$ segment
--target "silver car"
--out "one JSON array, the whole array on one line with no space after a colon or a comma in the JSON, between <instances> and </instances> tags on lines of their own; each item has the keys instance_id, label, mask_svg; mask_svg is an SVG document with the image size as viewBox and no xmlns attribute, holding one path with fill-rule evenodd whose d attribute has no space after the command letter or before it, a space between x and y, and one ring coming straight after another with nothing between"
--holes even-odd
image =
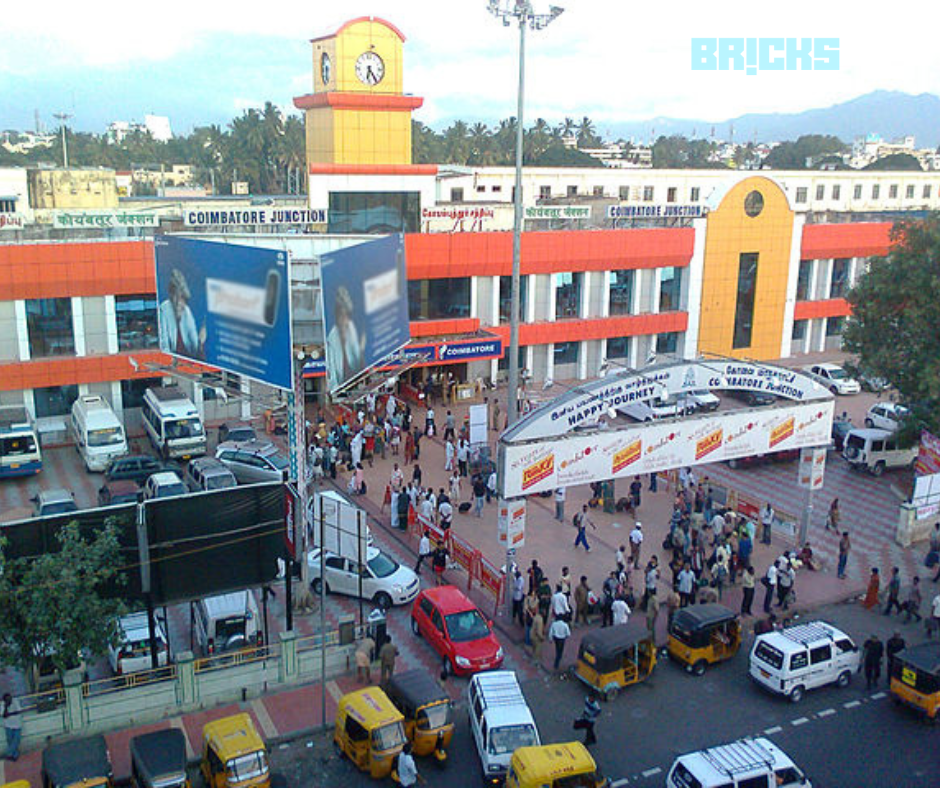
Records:
<instances>
[{"instance_id":1,"label":"silver car","mask_svg":"<svg viewBox=\"0 0 940 788\"><path fill-rule=\"evenodd\" d=\"M224 442L217 447L215 457L229 468L239 483L244 484L263 482L279 482L286 481L288 477L289 460L273 443L257 441L237 442Z\"/></svg>"}]
</instances>

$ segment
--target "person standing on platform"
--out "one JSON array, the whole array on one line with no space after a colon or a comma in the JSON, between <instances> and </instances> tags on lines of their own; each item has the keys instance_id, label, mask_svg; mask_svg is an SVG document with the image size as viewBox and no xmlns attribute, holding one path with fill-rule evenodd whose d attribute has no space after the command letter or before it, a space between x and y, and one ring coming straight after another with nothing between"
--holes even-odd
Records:
<instances>
[{"instance_id":1,"label":"person standing on platform","mask_svg":"<svg viewBox=\"0 0 940 788\"><path fill-rule=\"evenodd\" d=\"M549 629L549 636L553 641L555 648L555 654L553 666L556 671L558 670L562 660L566 643L571 633L570 628L567 622L564 618L556 618Z\"/></svg>"},{"instance_id":2,"label":"person standing on platform","mask_svg":"<svg viewBox=\"0 0 940 788\"><path fill-rule=\"evenodd\" d=\"M564 522L564 514L566 495L566 488L562 487L557 487L554 492L555 512L555 519L559 522Z\"/></svg>"},{"instance_id":3,"label":"person standing on platform","mask_svg":"<svg viewBox=\"0 0 940 788\"><path fill-rule=\"evenodd\" d=\"M768 500L762 508L760 512L760 516L762 525L762 531L761 542L767 545L771 544L772 528L776 512L771 504Z\"/></svg>"}]
</instances>

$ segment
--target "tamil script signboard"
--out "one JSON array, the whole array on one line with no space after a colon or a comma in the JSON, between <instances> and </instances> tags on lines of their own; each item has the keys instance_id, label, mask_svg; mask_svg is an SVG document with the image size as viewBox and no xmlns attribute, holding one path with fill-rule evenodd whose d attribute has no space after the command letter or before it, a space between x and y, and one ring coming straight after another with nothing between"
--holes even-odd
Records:
<instances>
[{"instance_id":1,"label":"tamil script signboard","mask_svg":"<svg viewBox=\"0 0 940 788\"><path fill-rule=\"evenodd\" d=\"M170 236L159 236L154 240L155 252L160 346L163 351L182 358L198 361L286 390L293 389L292 371L289 255L285 251L258 248Z\"/></svg>"}]
</instances>

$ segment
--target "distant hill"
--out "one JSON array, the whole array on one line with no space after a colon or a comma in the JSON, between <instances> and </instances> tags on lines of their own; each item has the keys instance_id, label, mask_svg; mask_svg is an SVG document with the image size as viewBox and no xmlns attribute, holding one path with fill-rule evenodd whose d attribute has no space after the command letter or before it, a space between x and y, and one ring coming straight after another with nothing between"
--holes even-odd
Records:
<instances>
[{"instance_id":1,"label":"distant hill","mask_svg":"<svg viewBox=\"0 0 940 788\"><path fill-rule=\"evenodd\" d=\"M804 134L836 135L846 143L869 133L877 133L886 141L914 134L918 147L937 147L940 143L940 97L926 93L915 95L897 91L878 90L829 107L813 109L797 113L751 113L720 121L666 118L661 117L639 122L603 124L605 136L646 141L652 134L656 136L677 134L689 137L708 138L714 126L716 137L727 140L730 136L732 123L736 140L780 141L793 140Z\"/></svg>"}]
</instances>

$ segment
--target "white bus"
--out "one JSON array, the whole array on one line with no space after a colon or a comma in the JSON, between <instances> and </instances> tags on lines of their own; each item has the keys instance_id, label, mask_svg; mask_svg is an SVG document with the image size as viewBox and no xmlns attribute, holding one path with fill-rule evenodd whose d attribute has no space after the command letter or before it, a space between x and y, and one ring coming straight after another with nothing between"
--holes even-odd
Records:
<instances>
[{"instance_id":1,"label":"white bus","mask_svg":"<svg viewBox=\"0 0 940 788\"><path fill-rule=\"evenodd\" d=\"M160 455L166 458L177 458L188 459L206 454L206 434L203 422L193 402L185 396L177 386L148 389L145 393L142 406L143 424L152 443Z\"/></svg>"},{"instance_id":2,"label":"white bus","mask_svg":"<svg viewBox=\"0 0 940 788\"><path fill-rule=\"evenodd\" d=\"M42 456L34 421L24 406L1 406L0 411L0 477L10 477L37 474L42 468Z\"/></svg>"},{"instance_id":3,"label":"white bus","mask_svg":"<svg viewBox=\"0 0 940 788\"><path fill-rule=\"evenodd\" d=\"M99 395L82 395L73 404L71 412L70 426L75 444L89 471L103 472L113 458L125 455L128 449L124 427L106 400Z\"/></svg>"}]
</instances>

